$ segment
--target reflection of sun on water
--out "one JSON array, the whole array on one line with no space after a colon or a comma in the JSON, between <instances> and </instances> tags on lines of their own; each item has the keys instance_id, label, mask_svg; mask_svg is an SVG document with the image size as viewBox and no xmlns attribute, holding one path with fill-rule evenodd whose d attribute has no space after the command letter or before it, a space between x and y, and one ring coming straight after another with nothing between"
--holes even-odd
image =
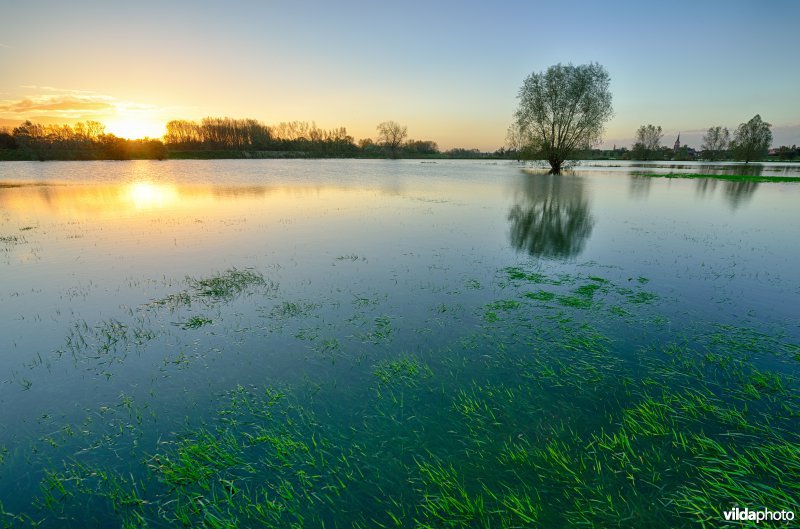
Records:
<instances>
[{"instance_id":1,"label":"reflection of sun on water","mask_svg":"<svg viewBox=\"0 0 800 529\"><path fill-rule=\"evenodd\" d=\"M149 182L138 182L129 186L129 189L127 194L136 209L157 208L169 205L178 201L178 192L174 185L157 184Z\"/></svg>"}]
</instances>

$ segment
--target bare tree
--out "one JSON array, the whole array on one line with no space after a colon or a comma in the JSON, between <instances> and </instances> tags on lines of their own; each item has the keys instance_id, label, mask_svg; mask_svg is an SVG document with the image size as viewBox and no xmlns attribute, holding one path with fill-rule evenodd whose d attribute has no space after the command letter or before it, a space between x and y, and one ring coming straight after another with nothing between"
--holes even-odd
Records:
<instances>
[{"instance_id":1,"label":"bare tree","mask_svg":"<svg viewBox=\"0 0 800 529\"><path fill-rule=\"evenodd\" d=\"M254 119L235 119L227 117L206 117L200 123L184 120L175 120L168 122L166 126L165 143L173 147L184 149L227 149L238 150L267 148L271 143L270 128Z\"/></svg>"},{"instance_id":2,"label":"bare tree","mask_svg":"<svg viewBox=\"0 0 800 529\"><path fill-rule=\"evenodd\" d=\"M377 143L383 146L388 151L391 158L395 159L399 157L399 150L403 142L407 135L407 127L399 124L393 121L387 121L379 124L377 127L378 134Z\"/></svg>"},{"instance_id":3,"label":"bare tree","mask_svg":"<svg viewBox=\"0 0 800 529\"><path fill-rule=\"evenodd\" d=\"M505 147L510 151L518 153L524 149L524 134L517 123L514 123L508 127L506 136Z\"/></svg>"},{"instance_id":4,"label":"bare tree","mask_svg":"<svg viewBox=\"0 0 800 529\"><path fill-rule=\"evenodd\" d=\"M707 132L703 137L703 142L701 146L705 158L712 161L718 159L721 155L728 147L730 135L728 129L720 126L709 127Z\"/></svg>"},{"instance_id":5,"label":"bare tree","mask_svg":"<svg viewBox=\"0 0 800 529\"><path fill-rule=\"evenodd\" d=\"M548 161L553 174L560 173L563 163L577 150L588 148L600 142L605 122L613 116L612 98L609 88L610 78L605 68L596 63L577 66L558 64L550 67L544 72L531 74L524 82L519 94L520 103L515 115L524 150Z\"/></svg>"},{"instance_id":6,"label":"bare tree","mask_svg":"<svg viewBox=\"0 0 800 529\"><path fill-rule=\"evenodd\" d=\"M642 160L650 160L654 158L660 147L660 142L663 136L662 127L650 124L640 126L636 133L636 140L632 150L632 158Z\"/></svg>"}]
</instances>

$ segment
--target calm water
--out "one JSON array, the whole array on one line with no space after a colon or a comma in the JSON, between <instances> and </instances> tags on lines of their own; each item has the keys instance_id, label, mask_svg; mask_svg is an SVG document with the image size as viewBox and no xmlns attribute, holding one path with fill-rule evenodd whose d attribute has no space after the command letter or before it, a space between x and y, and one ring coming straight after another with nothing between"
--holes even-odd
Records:
<instances>
[{"instance_id":1,"label":"calm water","mask_svg":"<svg viewBox=\"0 0 800 529\"><path fill-rule=\"evenodd\" d=\"M568 526L693 527L702 519L715 526L728 507L795 509L800 495L799 429L800 305L800 184L647 178L641 172L725 172L725 167L591 164L554 178L513 163L386 161L223 161L2 163L0 176L0 517L12 527L172 527L182 525L217 527L433 527ZM762 166L763 176L799 176L797 165Z\"/></svg>"}]
</instances>

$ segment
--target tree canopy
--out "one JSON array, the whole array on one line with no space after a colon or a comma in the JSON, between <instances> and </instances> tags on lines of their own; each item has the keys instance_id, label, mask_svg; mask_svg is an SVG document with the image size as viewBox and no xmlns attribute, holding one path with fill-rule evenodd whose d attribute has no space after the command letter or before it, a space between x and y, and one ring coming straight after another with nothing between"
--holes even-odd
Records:
<instances>
[{"instance_id":1,"label":"tree canopy","mask_svg":"<svg viewBox=\"0 0 800 529\"><path fill-rule=\"evenodd\" d=\"M391 158L398 158L400 149L407 134L407 127L393 121L381 122L377 127L378 134L377 143L383 146L388 152Z\"/></svg>"},{"instance_id":2,"label":"tree canopy","mask_svg":"<svg viewBox=\"0 0 800 529\"><path fill-rule=\"evenodd\" d=\"M632 158L640 160L650 160L655 159L660 147L661 138L663 138L662 127L650 124L641 126L637 129L636 136L636 140L633 146L631 154Z\"/></svg>"},{"instance_id":3,"label":"tree canopy","mask_svg":"<svg viewBox=\"0 0 800 529\"><path fill-rule=\"evenodd\" d=\"M133 140L121 138L105 132L105 127L102 123L95 121L80 122L73 125L44 125L27 120L9 132L5 131L0 132L0 148L11 149L17 151L12 159L54 160L139 159L145 158L166 159L167 153L164 145L160 140L147 138Z\"/></svg>"},{"instance_id":4,"label":"tree canopy","mask_svg":"<svg viewBox=\"0 0 800 529\"><path fill-rule=\"evenodd\" d=\"M563 65L559 63L548 68L545 72L533 73L524 81L519 93L519 106L514 117L520 143L529 156L548 160L553 175L560 173L563 163L577 150L590 148L600 142L605 122L613 116L612 96L609 90L610 76L603 66L597 63L575 66L571 64Z\"/></svg>"},{"instance_id":5,"label":"tree canopy","mask_svg":"<svg viewBox=\"0 0 800 529\"><path fill-rule=\"evenodd\" d=\"M762 158L767 155L772 139L771 124L763 121L758 114L747 122L739 125L734 133L734 137L730 144L730 148L735 159L744 161L745 163Z\"/></svg>"},{"instance_id":6,"label":"tree canopy","mask_svg":"<svg viewBox=\"0 0 800 529\"><path fill-rule=\"evenodd\" d=\"M712 161L718 159L727 148L729 143L730 134L727 128L719 126L714 126L709 128L707 132L703 137L703 142L701 146L705 158Z\"/></svg>"}]
</instances>

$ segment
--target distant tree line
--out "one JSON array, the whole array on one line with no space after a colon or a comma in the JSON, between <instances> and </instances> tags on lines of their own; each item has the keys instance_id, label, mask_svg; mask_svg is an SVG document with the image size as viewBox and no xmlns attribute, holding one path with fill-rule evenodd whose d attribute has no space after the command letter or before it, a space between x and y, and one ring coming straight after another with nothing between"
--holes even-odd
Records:
<instances>
[{"instance_id":1,"label":"distant tree line","mask_svg":"<svg viewBox=\"0 0 800 529\"><path fill-rule=\"evenodd\" d=\"M275 155L325 157L413 158L436 157L471 158L486 156L478 150L457 149L441 152L436 142L431 140L405 139L408 135L407 127L392 121L383 122L377 126L377 138L363 138L356 143L353 137L342 127L326 130L317 127L315 123L302 121L283 122L270 126L252 119L213 118L209 117L200 121L176 120L168 122L164 142L169 152L186 151L190 152L207 151L252 151Z\"/></svg>"},{"instance_id":2,"label":"distant tree line","mask_svg":"<svg viewBox=\"0 0 800 529\"><path fill-rule=\"evenodd\" d=\"M450 158L459 159L496 158L514 159L519 155L515 149L502 148L492 153L482 152L478 149L454 148L444 151L432 140L407 139L407 127L390 120L378 125L376 138L367 138L357 141L342 127L327 130L317 127L314 122L294 121L268 125L253 119L237 119L226 117L207 117L199 121L173 120L166 124L166 133L162 139L129 140L107 133L103 124L96 121L87 121L71 125L43 125L27 121L12 129L0 129L0 160L61 160L198 158L303 157L406 158Z\"/></svg>"},{"instance_id":3,"label":"distant tree line","mask_svg":"<svg viewBox=\"0 0 800 529\"><path fill-rule=\"evenodd\" d=\"M760 115L755 115L752 119L738 126L732 137L727 128L720 126L714 126L709 128L703 138L702 148L698 151L685 145L678 145L672 148L660 144L663 137L662 128L651 124L640 126L636 133L635 143L625 157L634 160L687 160L702 159L711 161L731 159L747 163L766 159L780 153L780 159L787 160L794 159L798 154L795 145L791 149L785 146L775 150L770 150L772 139L771 124L763 121Z\"/></svg>"},{"instance_id":4,"label":"distant tree line","mask_svg":"<svg viewBox=\"0 0 800 529\"><path fill-rule=\"evenodd\" d=\"M352 136L348 135L344 127L328 130L320 129L313 123L296 121L280 123L271 127L252 119L240 119L207 117L199 122L186 120L176 120L168 122L164 142L169 151L286 151L296 153L305 153L321 156L354 156L359 151Z\"/></svg>"},{"instance_id":5,"label":"distant tree line","mask_svg":"<svg viewBox=\"0 0 800 529\"><path fill-rule=\"evenodd\" d=\"M163 159L167 157L166 148L160 140L145 139L135 140L124 139L105 132L105 127L102 123L95 121L80 122L73 125L45 125L27 121L10 130L0 128L0 159L66 160L131 159Z\"/></svg>"},{"instance_id":6,"label":"distant tree line","mask_svg":"<svg viewBox=\"0 0 800 529\"><path fill-rule=\"evenodd\" d=\"M343 127L326 130L318 128L313 122L294 121L268 126L255 120L207 117L200 121L176 120L167 123L167 133L163 139L129 140L107 133L103 124L96 121L79 122L73 125L44 125L27 121L12 129L0 128L0 160L64 160L200 158L269 157L438 158L467 159L529 159L536 154L525 151L530 147L515 136L516 128L510 127L506 145L493 152L458 147L442 151L433 140L406 139L407 129L393 122L385 122L379 125L377 137L355 141ZM661 144L663 134L662 127L650 124L641 126L637 131L635 144L630 148L616 146L612 149L579 149L572 156L576 159L684 160L735 160L749 161L764 160L791 161L800 159L800 148L796 145L767 149L771 139L770 125L757 116L739 126L732 136L725 127L717 126L708 129L700 151L681 145L678 150ZM401 134L393 138L381 133L380 126L393 125Z\"/></svg>"},{"instance_id":7,"label":"distant tree line","mask_svg":"<svg viewBox=\"0 0 800 529\"><path fill-rule=\"evenodd\" d=\"M791 147L787 146L781 146L777 148L770 150L770 156L778 160L783 161L788 161L798 159L800 159L800 148L795 143Z\"/></svg>"}]
</instances>

